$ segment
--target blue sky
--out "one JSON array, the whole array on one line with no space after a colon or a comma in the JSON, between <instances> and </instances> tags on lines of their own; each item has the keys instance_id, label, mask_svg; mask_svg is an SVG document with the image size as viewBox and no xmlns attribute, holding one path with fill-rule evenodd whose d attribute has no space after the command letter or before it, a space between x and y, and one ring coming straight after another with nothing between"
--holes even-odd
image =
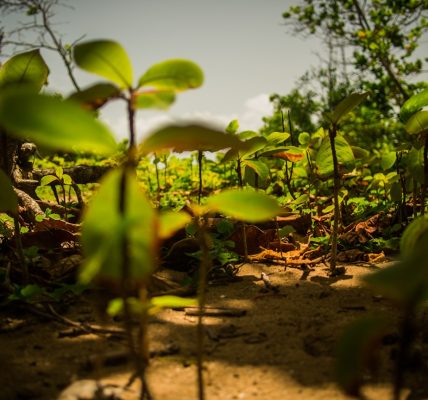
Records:
<instances>
[{"instance_id":1,"label":"blue sky","mask_svg":"<svg viewBox=\"0 0 428 400\"><path fill-rule=\"evenodd\" d=\"M321 50L319 42L313 38L306 40L294 37L288 32L281 15L290 5L297 4L298 0L74 0L64 2L73 8L58 8L56 14L57 30L63 33L63 42L70 42L85 34L84 41L99 38L114 39L122 44L129 53L137 77L154 63L171 58L188 58L198 63L205 72L205 82L202 88L180 94L175 104L166 112L143 111L138 114L137 128L140 135L144 135L158 123L177 118L194 119L203 118L213 120L224 126L233 118L239 118L242 129L257 129L261 124L261 116L271 113L271 106L268 100L269 95L274 92L286 94L292 87L297 78L318 61L316 52ZM43 51L51 71L49 88L66 94L73 90L57 54ZM126 120L123 104L117 103L103 109L102 116L118 137L126 137ZM79 72L76 77L83 86L99 80L95 75ZM8 28L16 25L17 17L12 15L4 22Z\"/></svg>"}]
</instances>

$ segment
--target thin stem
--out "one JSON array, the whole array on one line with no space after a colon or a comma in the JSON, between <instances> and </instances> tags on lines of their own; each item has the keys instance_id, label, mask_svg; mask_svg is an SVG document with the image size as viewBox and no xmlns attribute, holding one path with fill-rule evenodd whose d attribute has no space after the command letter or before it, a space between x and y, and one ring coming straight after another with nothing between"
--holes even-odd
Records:
<instances>
[{"instance_id":1,"label":"thin stem","mask_svg":"<svg viewBox=\"0 0 428 400\"><path fill-rule=\"evenodd\" d=\"M424 159L424 182L422 187L421 198L421 215L425 215L425 201L428 185L428 135L426 135L425 138L423 155Z\"/></svg>"},{"instance_id":2,"label":"thin stem","mask_svg":"<svg viewBox=\"0 0 428 400\"><path fill-rule=\"evenodd\" d=\"M198 204L200 204L202 195L203 185L202 175L203 159L203 151L199 150L198 153L198 164L199 180L198 199Z\"/></svg>"},{"instance_id":3,"label":"thin stem","mask_svg":"<svg viewBox=\"0 0 428 400\"><path fill-rule=\"evenodd\" d=\"M18 219L18 215L13 217L14 223L14 234L16 245L18 259L21 265L23 272L23 284L25 285L29 283L29 272L28 267L23 251L22 241L21 238L20 227Z\"/></svg>"},{"instance_id":4,"label":"thin stem","mask_svg":"<svg viewBox=\"0 0 428 400\"><path fill-rule=\"evenodd\" d=\"M334 274L336 270L337 244L339 217L340 212L339 207L339 202L338 195L340 182L339 181L339 177L338 162L336 150L335 145L335 139L337 131L336 125L333 125L331 129L329 129L329 136L332 154L333 165L334 173L333 180L334 178L334 218L332 238L331 259L330 266L330 270L331 274Z\"/></svg>"},{"instance_id":5,"label":"thin stem","mask_svg":"<svg viewBox=\"0 0 428 400\"><path fill-rule=\"evenodd\" d=\"M209 254L209 242L206 224L206 220L204 218L201 223L199 220L198 240L202 253L199 273L198 296L198 306L199 308L197 330L197 376L198 396L198 400L205 400L205 395L203 373L204 349L204 333L203 316L205 311L206 295L206 287L207 275L211 265L211 260Z\"/></svg>"}]
</instances>

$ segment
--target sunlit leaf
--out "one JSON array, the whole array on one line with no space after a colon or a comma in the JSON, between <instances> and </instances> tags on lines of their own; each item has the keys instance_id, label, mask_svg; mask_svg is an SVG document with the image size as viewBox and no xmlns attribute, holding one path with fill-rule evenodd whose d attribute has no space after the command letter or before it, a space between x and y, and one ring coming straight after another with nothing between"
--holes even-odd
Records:
<instances>
[{"instance_id":1,"label":"sunlit leaf","mask_svg":"<svg viewBox=\"0 0 428 400\"><path fill-rule=\"evenodd\" d=\"M126 237L129 256L129 276L136 284L140 281L145 279L153 271L155 259L158 224L157 216L150 203L141 191L135 177L129 172L126 176L126 182L123 186L123 172L120 168L107 174L102 180L99 190L92 198L89 206L84 215L81 239L86 260L79 276L83 282L88 282L96 277L105 281L110 281L118 283L122 273L123 263L123 244ZM125 187L126 194L125 215L121 214L119 210L120 190L121 186Z\"/></svg>"},{"instance_id":2,"label":"sunlit leaf","mask_svg":"<svg viewBox=\"0 0 428 400\"><path fill-rule=\"evenodd\" d=\"M79 67L89 72L94 73L107 79L112 82L118 84L120 88L132 88L133 78L132 66L127 53L119 43L109 40L96 40L79 44L74 47L74 60Z\"/></svg>"},{"instance_id":3,"label":"sunlit leaf","mask_svg":"<svg viewBox=\"0 0 428 400\"><path fill-rule=\"evenodd\" d=\"M367 91L363 93L353 93L351 94L339 103L329 117L331 123L336 124L347 114L351 111L363 101L364 101L369 94Z\"/></svg>"},{"instance_id":4,"label":"sunlit leaf","mask_svg":"<svg viewBox=\"0 0 428 400\"><path fill-rule=\"evenodd\" d=\"M424 107L428 106L428 89L426 89L409 98L403 105L400 112L400 118L405 124L411 116Z\"/></svg>"},{"instance_id":5,"label":"sunlit leaf","mask_svg":"<svg viewBox=\"0 0 428 400\"><path fill-rule=\"evenodd\" d=\"M403 234L400 241L400 248L401 254L404 258L408 258L415 253L416 248L420 242L423 237L428 233L428 215L423 215L412 221L412 223L408 225Z\"/></svg>"},{"instance_id":6,"label":"sunlit leaf","mask_svg":"<svg viewBox=\"0 0 428 400\"><path fill-rule=\"evenodd\" d=\"M407 122L405 126L406 131L411 135L427 134L428 132L428 111L420 111L410 117Z\"/></svg>"},{"instance_id":7,"label":"sunlit leaf","mask_svg":"<svg viewBox=\"0 0 428 400\"><path fill-rule=\"evenodd\" d=\"M89 113L73 102L67 101L62 101L56 97L40 95L26 89L3 90L0 95L0 125L4 126L13 135L23 139L31 140L38 144L51 148L68 151L79 150L108 154L116 151L117 146L113 136L106 126L96 119Z\"/></svg>"},{"instance_id":8,"label":"sunlit leaf","mask_svg":"<svg viewBox=\"0 0 428 400\"><path fill-rule=\"evenodd\" d=\"M58 182L58 178L56 176L52 175L46 175L41 178L40 183L41 186L45 186L50 184L56 181Z\"/></svg>"},{"instance_id":9,"label":"sunlit leaf","mask_svg":"<svg viewBox=\"0 0 428 400\"><path fill-rule=\"evenodd\" d=\"M153 91L139 92L134 96L133 101L136 108L144 109L148 108L167 109L170 105L174 103L176 96L174 92L170 91L157 91Z\"/></svg>"},{"instance_id":10,"label":"sunlit leaf","mask_svg":"<svg viewBox=\"0 0 428 400\"><path fill-rule=\"evenodd\" d=\"M325 178L333 174L333 160L329 138L327 137L323 139L323 140L317 153L315 161L317 168L317 172L320 177ZM352 170L355 165L354 155L351 147L343 136L337 136L335 139L335 146L340 172Z\"/></svg>"},{"instance_id":11,"label":"sunlit leaf","mask_svg":"<svg viewBox=\"0 0 428 400\"><path fill-rule=\"evenodd\" d=\"M160 214L159 225L159 238L164 239L171 237L178 230L183 228L191 221L191 217L188 213L184 212L167 211Z\"/></svg>"},{"instance_id":12,"label":"sunlit leaf","mask_svg":"<svg viewBox=\"0 0 428 400\"><path fill-rule=\"evenodd\" d=\"M199 150L206 151L217 151L226 148L242 147L242 142L238 139L236 135L228 134L206 125L198 125L194 124L186 125L173 124L160 129L156 131L146 138L141 145L141 151L145 153L153 152L164 149L171 149L178 152Z\"/></svg>"},{"instance_id":13,"label":"sunlit leaf","mask_svg":"<svg viewBox=\"0 0 428 400\"><path fill-rule=\"evenodd\" d=\"M147 86L158 88L158 89L175 90L179 91L189 89L196 88L202 85L204 78L203 73L200 67L192 61L180 59L172 59L154 65L149 68L144 75L139 78L138 87Z\"/></svg>"},{"instance_id":14,"label":"sunlit leaf","mask_svg":"<svg viewBox=\"0 0 428 400\"><path fill-rule=\"evenodd\" d=\"M359 397L361 387L367 368L375 367L377 351L380 349L382 338L386 332L388 325L386 320L378 316L368 316L352 323L345 331L339 341L336 360L336 374L338 383L345 391L349 395Z\"/></svg>"},{"instance_id":15,"label":"sunlit leaf","mask_svg":"<svg viewBox=\"0 0 428 400\"><path fill-rule=\"evenodd\" d=\"M280 213L281 209L275 199L264 194L264 193L245 190L237 190L229 189L213 196L209 197L206 204L208 208L213 211L217 211L233 218L250 222L259 222L271 219Z\"/></svg>"},{"instance_id":16,"label":"sunlit leaf","mask_svg":"<svg viewBox=\"0 0 428 400\"><path fill-rule=\"evenodd\" d=\"M233 119L228 125L225 130L227 133L234 134L239 130L239 122L237 119Z\"/></svg>"},{"instance_id":17,"label":"sunlit leaf","mask_svg":"<svg viewBox=\"0 0 428 400\"><path fill-rule=\"evenodd\" d=\"M242 140L246 140L255 137L260 135L256 132L252 130L246 130L238 133L238 137Z\"/></svg>"},{"instance_id":18,"label":"sunlit leaf","mask_svg":"<svg viewBox=\"0 0 428 400\"><path fill-rule=\"evenodd\" d=\"M108 83L99 83L91 86L80 91L73 93L68 98L76 101L80 103L86 108L90 110L96 110L103 106L106 102L112 99L117 98L120 94L120 89L116 86L112 84Z\"/></svg>"},{"instance_id":19,"label":"sunlit leaf","mask_svg":"<svg viewBox=\"0 0 428 400\"><path fill-rule=\"evenodd\" d=\"M245 141L243 145L244 149L239 151L240 157L243 158L249 157L259 151L265 147L267 142L265 138L260 136L256 136L249 139Z\"/></svg>"},{"instance_id":20,"label":"sunlit leaf","mask_svg":"<svg viewBox=\"0 0 428 400\"><path fill-rule=\"evenodd\" d=\"M247 168L250 168L263 180L267 179L269 175L269 168L263 161L255 160L244 160L243 163Z\"/></svg>"},{"instance_id":21,"label":"sunlit leaf","mask_svg":"<svg viewBox=\"0 0 428 400\"><path fill-rule=\"evenodd\" d=\"M9 178L1 168L0 171L0 212L8 212L15 213L17 212L18 202L17 196L13 189L12 183Z\"/></svg>"},{"instance_id":22,"label":"sunlit leaf","mask_svg":"<svg viewBox=\"0 0 428 400\"><path fill-rule=\"evenodd\" d=\"M270 134L266 138L270 145L282 144L290 137L290 133L284 132L274 132Z\"/></svg>"},{"instance_id":23,"label":"sunlit leaf","mask_svg":"<svg viewBox=\"0 0 428 400\"><path fill-rule=\"evenodd\" d=\"M382 170L385 170L383 171L390 169L394 164L396 160L396 152L392 151L394 152L387 152L382 154L381 163Z\"/></svg>"},{"instance_id":24,"label":"sunlit leaf","mask_svg":"<svg viewBox=\"0 0 428 400\"><path fill-rule=\"evenodd\" d=\"M195 306L197 303L196 299L192 299L169 295L161 296L154 297L150 299L150 306L158 308L179 308L186 307Z\"/></svg>"},{"instance_id":25,"label":"sunlit leaf","mask_svg":"<svg viewBox=\"0 0 428 400\"><path fill-rule=\"evenodd\" d=\"M0 86L3 87L10 84L23 84L31 86L35 91L39 91L47 82L47 78L49 73L49 70L44 60L40 54L40 50L32 50L14 56L4 63L4 64L0 69Z\"/></svg>"},{"instance_id":26,"label":"sunlit leaf","mask_svg":"<svg viewBox=\"0 0 428 400\"><path fill-rule=\"evenodd\" d=\"M71 176L67 174L63 174L63 179L62 177L63 183L63 184L68 185L72 185L72 180Z\"/></svg>"},{"instance_id":27,"label":"sunlit leaf","mask_svg":"<svg viewBox=\"0 0 428 400\"><path fill-rule=\"evenodd\" d=\"M310 135L310 134L306 132L303 132L299 134L298 138L299 144L303 145L304 146L308 145L310 141L311 136Z\"/></svg>"}]
</instances>

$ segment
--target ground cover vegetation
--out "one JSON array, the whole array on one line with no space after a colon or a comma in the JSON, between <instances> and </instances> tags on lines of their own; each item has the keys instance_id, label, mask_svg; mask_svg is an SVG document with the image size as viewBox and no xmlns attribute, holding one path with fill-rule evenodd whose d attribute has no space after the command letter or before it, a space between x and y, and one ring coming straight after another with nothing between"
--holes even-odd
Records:
<instances>
[{"instance_id":1,"label":"ground cover vegetation","mask_svg":"<svg viewBox=\"0 0 428 400\"><path fill-rule=\"evenodd\" d=\"M361 317L339 333L336 355L337 383L346 394L361 398L385 339L394 337L395 355L391 361L390 398L399 399L409 384L414 358L419 357L422 371L427 371L427 342L421 339L427 320L425 310L428 288L426 199L428 184L428 88L426 82L411 83L423 69L424 62L413 55L427 29L427 1L306 1L285 11L284 18L295 33L311 35L322 32L329 55L319 69L307 72L289 95L272 94L273 111L259 131L241 130L237 119L221 129L205 124L170 124L154 131L140 143L136 142L135 114L143 109L169 109L181 91L197 89L204 83L203 71L191 60L173 59L157 63L136 77L125 47L113 40L78 40L68 46L51 27L57 1L32 0L0 4L1 13L24 11L35 22L3 35L3 45L23 45L27 48L9 57L0 67L0 170L1 306L13 315L17 309L72 326L76 334L116 335L126 345L134 367L127 386L139 381L138 399L153 399L155 390L147 377L150 363L149 322L164 309L183 309L197 317L194 354L198 399L206 398L206 336L212 339L206 320L213 313L219 315L239 314L240 309L207 307L207 297L213 284L235 282L243 263L273 264L300 270L305 277L323 268L330 283L347 278L347 264L361 262L375 265L391 256L399 260L386 267L381 265L363 279L374 295L393 301L400 317L392 319L389 314ZM62 317L58 306L86 293L94 293L107 298L102 311L123 324L108 329ZM46 87L50 71L39 50L43 48L58 52L76 91L71 94L50 94ZM128 138L119 144L107 126L97 119L98 110L110 101L122 101L128 122ZM73 72L78 67L102 79L84 88L79 85ZM28 29L42 32L36 45L13 38ZM279 287L262 271L263 293L280 296ZM186 277L175 283L161 274L166 269L184 271ZM423 396L427 387L412 386L413 396ZM99 384L93 397L108 398Z\"/></svg>"}]
</instances>

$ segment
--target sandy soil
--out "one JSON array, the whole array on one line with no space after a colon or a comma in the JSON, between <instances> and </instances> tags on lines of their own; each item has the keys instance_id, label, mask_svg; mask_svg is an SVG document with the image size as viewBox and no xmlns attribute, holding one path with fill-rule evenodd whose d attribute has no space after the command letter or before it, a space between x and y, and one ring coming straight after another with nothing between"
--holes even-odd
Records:
<instances>
[{"instance_id":1,"label":"sandy soil","mask_svg":"<svg viewBox=\"0 0 428 400\"><path fill-rule=\"evenodd\" d=\"M385 313L395 319L400 313L388 300L375 295L362 285L361 276L383 266L354 265L346 267L346 275L336 278L328 278L326 271L320 267L308 272L293 268L285 271L283 267L258 264L248 264L241 267L238 281L209 287L208 304L214 307L228 307L245 311L245 315L238 317L206 317L206 398L223 400L342 399L347 398L336 385L334 372L336 343L344 327L350 322L363 315ZM28 312L2 308L0 312L0 399L56 399L62 390L78 379L100 379L104 384L125 385L132 371L132 365L125 357L126 351L122 341L113 335L99 335L89 334L73 336L70 332L71 328ZM196 333L196 317L188 316L182 311L168 309L161 312L150 323L151 350L155 351L148 373L148 380L155 399L170 400L196 399L195 337ZM367 399L379 400L391 398L392 360L395 346L393 340L384 342L381 351L383 361L376 377L369 377L364 390ZM111 327L116 325L111 319L101 320L97 308L98 298L84 294L69 305L65 303L56 309L63 316L75 321ZM428 379L428 365L425 357L407 377L407 389L402 399L428 399ZM272 283L280 288L278 292L264 292L261 272L267 273ZM122 399L137 399L138 383L134 383L130 388L117 396ZM428 344L428 326L422 337L420 345L426 355ZM422 316L428 322L428 314Z\"/></svg>"}]
</instances>

